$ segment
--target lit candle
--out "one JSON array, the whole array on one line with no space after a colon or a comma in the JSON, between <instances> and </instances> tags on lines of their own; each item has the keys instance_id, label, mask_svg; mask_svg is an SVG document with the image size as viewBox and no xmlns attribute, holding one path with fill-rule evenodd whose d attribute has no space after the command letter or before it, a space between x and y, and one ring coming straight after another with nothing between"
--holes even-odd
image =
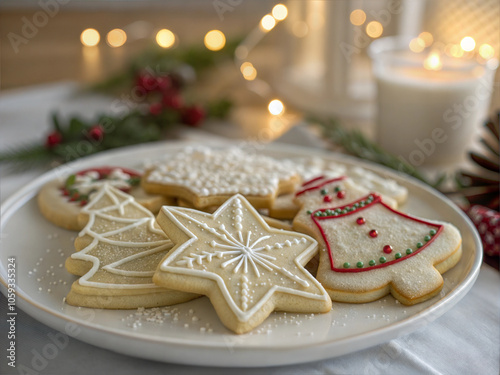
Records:
<instances>
[{"instance_id":1,"label":"lit candle","mask_svg":"<svg viewBox=\"0 0 500 375\"><path fill-rule=\"evenodd\" d=\"M397 156L402 160L416 167L426 164L447 164L456 163L462 160L478 126L485 119L491 96L494 72L498 64L497 60L491 60L483 65L471 59L460 59L442 55L439 51L415 53L409 50L409 41L393 38L384 38L373 43L370 49L377 86L377 134L378 142L383 148Z\"/></svg>"}]
</instances>

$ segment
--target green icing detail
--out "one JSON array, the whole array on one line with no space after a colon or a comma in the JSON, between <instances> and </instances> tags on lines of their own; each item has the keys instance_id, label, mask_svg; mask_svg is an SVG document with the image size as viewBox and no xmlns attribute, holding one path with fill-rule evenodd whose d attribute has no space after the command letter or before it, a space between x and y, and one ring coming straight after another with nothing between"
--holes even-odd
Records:
<instances>
[{"instance_id":1,"label":"green icing detail","mask_svg":"<svg viewBox=\"0 0 500 375\"><path fill-rule=\"evenodd\" d=\"M386 258L382 256L382 257L379 258L379 262L381 263L385 263L386 262Z\"/></svg>"},{"instance_id":2,"label":"green icing detail","mask_svg":"<svg viewBox=\"0 0 500 375\"><path fill-rule=\"evenodd\" d=\"M402 257L402 254L398 252L398 253L395 254L395 259L398 259Z\"/></svg>"},{"instance_id":3,"label":"green icing detail","mask_svg":"<svg viewBox=\"0 0 500 375\"><path fill-rule=\"evenodd\" d=\"M420 242L418 242L416 246L418 247L416 248L420 248L424 245Z\"/></svg>"},{"instance_id":4,"label":"green icing detail","mask_svg":"<svg viewBox=\"0 0 500 375\"><path fill-rule=\"evenodd\" d=\"M344 268L349 268L350 267L350 263L349 262L345 262L343 265Z\"/></svg>"},{"instance_id":5,"label":"green icing detail","mask_svg":"<svg viewBox=\"0 0 500 375\"><path fill-rule=\"evenodd\" d=\"M437 231L433 229L432 230L431 229L429 233L432 237L433 236L437 233Z\"/></svg>"},{"instance_id":6,"label":"green icing detail","mask_svg":"<svg viewBox=\"0 0 500 375\"><path fill-rule=\"evenodd\" d=\"M370 260L369 263L370 266L374 266L376 263L376 261L374 260Z\"/></svg>"},{"instance_id":7,"label":"green icing detail","mask_svg":"<svg viewBox=\"0 0 500 375\"><path fill-rule=\"evenodd\" d=\"M431 237L430 235L426 235L424 238L424 240L427 241L425 242L430 241Z\"/></svg>"},{"instance_id":8,"label":"green icing detail","mask_svg":"<svg viewBox=\"0 0 500 375\"><path fill-rule=\"evenodd\" d=\"M358 267L356 268L363 268L364 265L363 262L359 261L361 262L357 262L356 266Z\"/></svg>"},{"instance_id":9,"label":"green icing detail","mask_svg":"<svg viewBox=\"0 0 500 375\"><path fill-rule=\"evenodd\" d=\"M406 254L408 254L408 255L412 253L414 251L410 248L406 249Z\"/></svg>"}]
</instances>

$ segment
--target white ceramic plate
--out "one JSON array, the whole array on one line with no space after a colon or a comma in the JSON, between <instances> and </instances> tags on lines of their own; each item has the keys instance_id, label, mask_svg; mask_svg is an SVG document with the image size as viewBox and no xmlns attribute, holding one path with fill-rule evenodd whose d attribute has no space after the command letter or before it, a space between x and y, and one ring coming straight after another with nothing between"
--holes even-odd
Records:
<instances>
[{"instance_id":1,"label":"white ceramic plate","mask_svg":"<svg viewBox=\"0 0 500 375\"><path fill-rule=\"evenodd\" d=\"M42 217L37 208L35 196L42 185L60 175L91 166L112 165L140 168L144 160L159 158L187 144L178 143L160 143L103 153L51 171L26 186L5 202L1 209L2 245L0 251L0 281L5 295L8 258L15 256L17 284L17 306L43 323L77 339L111 350L134 356L161 361L195 365L252 367L290 364L330 358L362 349L406 334L423 326L449 310L468 292L478 275L482 254L479 238L473 226L464 214L443 196L415 180L402 177L386 169L344 156L296 147L274 145L258 150L275 157L318 156L350 165L356 164L392 178L409 189L409 199L401 210L427 218L448 221L458 227L463 237L463 256L458 265L444 275L445 282L443 290L437 297L423 303L409 307L401 305L390 296L371 303L355 305L334 303L331 313L316 315L273 313L260 327L245 335L235 335L221 325L208 300L202 298L180 305L151 311L123 310L110 311L71 307L62 301L75 277L66 272L63 265L66 257L74 251L73 243L76 233L57 228Z\"/></svg>"}]
</instances>

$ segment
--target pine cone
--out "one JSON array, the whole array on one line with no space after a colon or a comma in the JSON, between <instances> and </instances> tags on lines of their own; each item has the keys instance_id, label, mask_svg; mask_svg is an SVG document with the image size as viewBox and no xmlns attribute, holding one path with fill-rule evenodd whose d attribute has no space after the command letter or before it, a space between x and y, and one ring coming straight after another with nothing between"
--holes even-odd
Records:
<instances>
[{"instance_id":1,"label":"pine cone","mask_svg":"<svg viewBox=\"0 0 500 375\"><path fill-rule=\"evenodd\" d=\"M462 171L458 173L458 181L462 187L460 191L468 201L470 205L482 205L494 210L499 210L499 197L500 191L499 187L500 181L499 148L500 135L500 110L495 118L491 119L484 124L488 132L481 138L481 142L486 152L482 154L470 151L469 155L473 162L481 168L478 174Z\"/></svg>"}]
</instances>

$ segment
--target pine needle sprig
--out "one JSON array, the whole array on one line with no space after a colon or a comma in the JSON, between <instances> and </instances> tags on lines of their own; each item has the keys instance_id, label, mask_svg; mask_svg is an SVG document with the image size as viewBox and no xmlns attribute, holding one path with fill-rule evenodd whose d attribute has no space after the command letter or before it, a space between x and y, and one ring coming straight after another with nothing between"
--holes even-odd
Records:
<instances>
[{"instance_id":1,"label":"pine needle sprig","mask_svg":"<svg viewBox=\"0 0 500 375\"><path fill-rule=\"evenodd\" d=\"M37 143L28 143L11 147L0 153L0 163L8 164L10 171L22 172L48 163L52 160L53 156L44 145L41 145Z\"/></svg>"},{"instance_id":2,"label":"pine needle sprig","mask_svg":"<svg viewBox=\"0 0 500 375\"><path fill-rule=\"evenodd\" d=\"M386 151L378 145L371 141L363 134L358 130L347 130L341 127L338 121L334 119L320 119L316 117L309 117L309 122L320 125L322 129L323 135L335 144L341 147L350 154L357 157L388 167L392 169L409 175L433 187L437 188L446 180L446 175L440 175L435 181L431 181L422 174L418 169Z\"/></svg>"}]
</instances>

